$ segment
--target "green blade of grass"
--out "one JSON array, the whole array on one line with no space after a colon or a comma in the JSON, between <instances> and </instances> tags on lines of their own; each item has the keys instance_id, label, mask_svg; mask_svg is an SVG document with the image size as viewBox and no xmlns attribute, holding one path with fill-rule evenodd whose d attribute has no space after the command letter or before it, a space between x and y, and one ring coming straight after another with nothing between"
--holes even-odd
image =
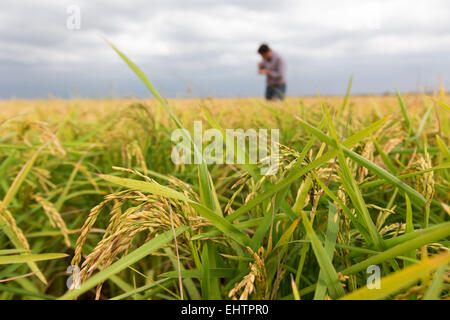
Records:
<instances>
[{"instance_id":1,"label":"green blade of grass","mask_svg":"<svg viewBox=\"0 0 450 320\"><path fill-rule=\"evenodd\" d=\"M349 80L348 84L344 98L340 111L341 114L343 114L347 105L347 102L349 97L352 84L353 80L353 76L352 74Z\"/></svg>"},{"instance_id":2,"label":"green blade of grass","mask_svg":"<svg viewBox=\"0 0 450 320\"><path fill-rule=\"evenodd\" d=\"M407 174L399 175L395 176L399 179L404 179L414 177L428 172L445 169L449 169L450 167L450 163L443 163L445 164L438 165L431 168L414 172ZM362 189L368 189L376 187L384 184L386 180L382 179L384 180L377 180L364 183L360 185L361 190Z\"/></svg>"},{"instance_id":3,"label":"green blade of grass","mask_svg":"<svg viewBox=\"0 0 450 320\"><path fill-rule=\"evenodd\" d=\"M161 196L173 199L185 201L189 200L185 195L170 188L154 183L150 182L118 177L109 175L103 175L99 175L101 178L112 183L119 185L128 189L132 189Z\"/></svg>"},{"instance_id":4,"label":"green blade of grass","mask_svg":"<svg viewBox=\"0 0 450 320\"><path fill-rule=\"evenodd\" d=\"M389 157L382 149L380 145L378 143L374 137L372 140L377 151L386 167L388 168L391 173L396 174L397 170Z\"/></svg>"},{"instance_id":5,"label":"green blade of grass","mask_svg":"<svg viewBox=\"0 0 450 320\"><path fill-rule=\"evenodd\" d=\"M251 240L248 236L236 228L234 225L224 218L221 217L214 213L213 211L199 203L191 201L188 202L199 214L205 218L210 222L218 229L235 241L244 246L248 246Z\"/></svg>"},{"instance_id":6,"label":"green blade of grass","mask_svg":"<svg viewBox=\"0 0 450 320\"><path fill-rule=\"evenodd\" d=\"M268 232L272 223L272 217L275 221L275 213L280 205L280 203L286 203L283 199L286 194L287 190L283 190L283 191L279 193L275 196L275 200L273 204L272 213L266 213L261 222L258 226L251 240L250 246L255 252L262 246L264 239Z\"/></svg>"},{"instance_id":7,"label":"green blade of grass","mask_svg":"<svg viewBox=\"0 0 450 320\"><path fill-rule=\"evenodd\" d=\"M0 265L6 264L21 263L26 263L38 261L50 260L63 258L68 256L67 254L59 253L47 253L43 254L32 254L14 255L0 256Z\"/></svg>"},{"instance_id":8,"label":"green blade of grass","mask_svg":"<svg viewBox=\"0 0 450 320\"><path fill-rule=\"evenodd\" d=\"M191 300L200 300L201 298L200 293L194 283L191 279L183 279L183 284L187 291ZM165 248L164 250L165 252L168 256L171 261L173 266L178 270L175 271L177 279L179 277L178 266L177 258L176 256L170 248ZM184 268L182 263L180 263L179 268L180 271L181 269L181 275L185 270L185 268Z\"/></svg>"},{"instance_id":9,"label":"green blade of grass","mask_svg":"<svg viewBox=\"0 0 450 320\"><path fill-rule=\"evenodd\" d=\"M46 300L54 300L57 298L56 297L32 291L20 288L7 285L0 284L0 292L9 292L17 295L20 297L29 297L41 299Z\"/></svg>"},{"instance_id":10,"label":"green blade of grass","mask_svg":"<svg viewBox=\"0 0 450 320\"><path fill-rule=\"evenodd\" d=\"M433 109L433 104L429 106L425 112L424 116L423 116L419 126L419 128L415 137L412 138L418 140L421 136L424 128L429 116L430 116L431 112Z\"/></svg>"},{"instance_id":11,"label":"green blade of grass","mask_svg":"<svg viewBox=\"0 0 450 320\"><path fill-rule=\"evenodd\" d=\"M271 222L267 223L267 220L271 221L271 215L269 214L264 217L258 218L254 218L240 222L231 224L238 230L243 230L247 228L258 227L257 231L262 224L269 224L269 228ZM215 229L194 235L191 239L194 240L199 240L214 237L221 235L221 231L217 228ZM274 216L274 222L276 222L285 219L284 215L279 214ZM252 240L252 245L257 243ZM252 239L256 236L256 232ZM263 233L262 236L266 236ZM266 227L263 229L267 229ZM227 221L229 220L224 220Z\"/></svg>"},{"instance_id":12,"label":"green blade of grass","mask_svg":"<svg viewBox=\"0 0 450 320\"><path fill-rule=\"evenodd\" d=\"M5 177L8 169L14 162L16 158L17 151L15 149L2 163L0 167L0 175L1 177Z\"/></svg>"},{"instance_id":13,"label":"green blade of grass","mask_svg":"<svg viewBox=\"0 0 450 320\"><path fill-rule=\"evenodd\" d=\"M400 105L401 109L404 119L405 125L408 131L408 136L414 135L414 131L413 133L411 122L407 111L407 108L403 99L397 87L396 89L396 93L399 105Z\"/></svg>"},{"instance_id":14,"label":"green blade of grass","mask_svg":"<svg viewBox=\"0 0 450 320\"><path fill-rule=\"evenodd\" d=\"M405 241L390 248L363 261L353 265L350 267L342 271L342 274L347 275L360 271L365 270L369 266L378 264L426 245L438 240L443 239L450 236L450 223L440 225L428 232L424 233L416 232L408 234L408 235L412 235L416 234L415 238Z\"/></svg>"},{"instance_id":15,"label":"green blade of grass","mask_svg":"<svg viewBox=\"0 0 450 320\"><path fill-rule=\"evenodd\" d=\"M406 233L402 235L393 237L389 239L385 239L384 241L387 248L391 248L399 244L401 244L407 241L421 237L422 237L431 232L435 232L437 230L442 230L447 228L450 226L450 222L443 222L445 223L438 224L425 229L421 229L415 230L416 231L410 233Z\"/></svg>"},{"instance_id":16,"label":"green blade of grass","mask_svg":"<svg viewBox=\"0 0 450 320\"><path fill-rule=\"evenodd\" d=\"M282 247L288 243L292 235L297 227L298 222L299 224L300 218L300 217L293 222L290 225L282 235L273 249L272 252L276 252L276 250Z\"/></svg>"},{"instance_id":17,"label":"green blade of grass","mask_svg":"<svg viewBox=\"0 0 450 320\"><path fill-rule=\"evenodd\" d=\"M443 140L441 139L439 135L436 135L436 138L439 148L444 155L445 158L450 160L450 152L447 146Z\"/></svg>"},{"instance_id":18,"label":"green blade of grass","mask_svg":"<svg viewBox=\"0 0 450 320\"><path fill-rule=\"evenodd\" d=\"M414 232L413 217L412 208L410 200L407 194L405 195L406 203L406 223L405 234ZM411 258L414 259L416 258L416 254L415 251L414 251L407 253L406 256ZM412 264L406 261L405 261L404 265L407 266Z\"/></svg>"},{"instance_id":19,"label":"green blade of grass","mask_svg":"<svg viewBox=\"0 0 450 320\"><path fill-rule=\"evenodd\" d=\"M209 268L209 277L212 278L231 278L236 275L236 269L228 268ZM203 270L193 269L195 270L183 270L181 273L182 278L186 279L195 278L201 279L203 275ZM159 277L176 278L178 277L178 273L175 271L169 271L159 275ZM247 261L251 261L251 259L247 259L249 260L244 260Z\"/></svg>"},{"instance_id":20,"label":"green blade of grass","mask_svg":"<svg viewBox=\"0 0 450 320\"><path fill-rule=\"evenodd\" d=\"M294 279L291 273L291 285L295 301L296 300L300 300L300 295Z\"/></svg>"},{"instance_id":21,"label":"green blade of grass","mask_svg":"<svg viewBox=\"0 0 450 320\"><path fill-rule=\"evenodd\" d=\"M449 106L443 102L437 99L430 97L430 99L431 99L446 109L448 110L446 111L450 111L450 106Z\"/></svg>"},{"instance_id":22,"label":"green blade of grass","mask_svg":"<svg viewBox=\"0 0 450 320\"><path fill-rule=\"evenodd\" d=\"M214 186L213 181L212 183L211 175L207 172L203 174L201 166L198 166L198 177L200 193L200 197L205 205L210 208L213 209L216 214L222 217L223 215L221 209ZM212 193L212 188L214 190ZM212 204L209 202L212 201Z\"/></svg>"},{"instance_id":23,"label":"green blade of grass","mask_svg":"<svg viewBox=\"0 0 450 320\"><path fill-rule=\"evenodd\" d=\"M305 212L301 210L303 224L311 241L312 247L318 262L320 266L320 270L323 271L323 278L327 285L329 293L332 298L336 299L345 295L345 292L341 285L339 278L327 254L320 241L315 233L307 216Z\"/></svg>"},{"instance_id":24,"label":"green blade of grass","mask_svg":"<svg viewBox=\"0 0 450 320\"><path fill-rule=\"evenodd\" d=\"M331 262L333 261L333 257L336 243L337 236L339 231L339 215L337 214L335 206L330 202L329 203L328 223L327 230L324 248ZM314 300L322 300L325 298L326 290L326 283L324 273L322 269L320 270L317 284L314 296Z\"/></svg>"},{"instance_id":25,"label":"green blade of grass","mask_svg":"<svg viewBox=\"0 0 450 320\"><path fill-rule=\"evenodd\" d=\"M203 248L202 257L201 261L202 263L200 275L202 297L203 300L209 300L211 297L211 284L210 269L209 262L208 243L206 242Z\"/></svg>"},{"instance_id":26,"label":"green blade of grass","mask_svg":"<svg viewBox=\"0 0 450 320\"><path fill-rule=\"evenodd\" d=\"M341 299L344 300L372 300L385 298L414 283L424 277L441 266L448 264L450 261L450 253L443 253L445 254L438 255L430 259L428 259L420 263L406 268L393 274L386 276L380 280L380 289L369 289L367 286L349 294Z\"/></svg>"},{"instance_id":27,"label":"green blade of grass","mask_svg":"<svg viewBox=\"0 0 450 320\"><path fill-rule=\"evenodd\" d=\"M447 264L443 264L442 266L438 268L430 285L423 297L423 300L438 300L440 296L443 286L444 276L447 268Z\"/></svg>"},{"instance_id":28,"label":"green blade of grass","mask_svg":"<svg viewBox=\"0 0 450 320\"><path fill-rule=\"evenodd\" d=\"M165 283L169 281L171 281L171 279L167 278L166 279L162 279L145 285L129 291L122 294L114 297L108 300L121 300L140 293L144 291L147 291Z\"/></svg>"},{"instance_id":29,"label":"green blade of grass","mask_svg":"<svg viewBox=\"0 0 450 320\"><path fill-rule=\"evenodd\" d=\"M2 249L4 250L0 250L0 255L6 255L20 253L28 253L29 251L30 250L22 249Z\"/></svg>"},{"instance_id":30,"label":"green blade of grass","mask_svg":"<svg viewBox=\"0 0 450 320\"><path fill-rule=\"evenodd\" d=\"M84 157L82 157L76 164L67 182L64 187L63 191L58 199L55 204L55 209L59 212L60 212L65 201L68 193L77 173L80 167Z\"/></svg>"}]
</instances>

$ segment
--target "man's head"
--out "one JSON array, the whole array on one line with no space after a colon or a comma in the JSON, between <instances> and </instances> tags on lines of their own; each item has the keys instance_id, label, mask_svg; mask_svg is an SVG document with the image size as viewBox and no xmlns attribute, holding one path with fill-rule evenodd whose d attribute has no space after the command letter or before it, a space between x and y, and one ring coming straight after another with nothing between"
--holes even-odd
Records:
<instances>
[{"instance_id":1,"label":"man's head","mask_svg":"<svg viewBox=\"0 0 450 320\"><path fill-rule=\"evenodd\" d=\"M258 52L263 58L263 59L268 60L272 57L272 51L267 44L263 44L259 47Z\"/></svg>"}]
</instances>

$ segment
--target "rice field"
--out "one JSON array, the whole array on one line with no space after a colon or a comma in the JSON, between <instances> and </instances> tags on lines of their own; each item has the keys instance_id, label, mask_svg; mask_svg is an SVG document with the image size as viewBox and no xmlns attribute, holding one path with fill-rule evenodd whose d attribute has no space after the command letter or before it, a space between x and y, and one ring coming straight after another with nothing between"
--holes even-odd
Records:
<instances>
[{"instance_id":1,"label":"rice field","mask_svg":"<svg viewBox=\"0 0 450 320\"><path fill-rule=\"evenodd\" d=\"M384 96L354 96L350 94L351 83L341 97L288 97L284 102L267 102L258 98L163 99L137 67L122 54L123 58L154 95L151 99L4 100L0 105L0 299L153 299L271 299L275 300L374 299L449 299L450 279L449 134L450 120L449 99L443 87L434 94L396 94ZM201 120L204 128L216 128L226 136L225 129L279 128L279 171L274 175L260 175L258 164L174 164L170 157L174 145L170 134L179 127L192 132L195 120Z\"/></svg>"}]
</instances>

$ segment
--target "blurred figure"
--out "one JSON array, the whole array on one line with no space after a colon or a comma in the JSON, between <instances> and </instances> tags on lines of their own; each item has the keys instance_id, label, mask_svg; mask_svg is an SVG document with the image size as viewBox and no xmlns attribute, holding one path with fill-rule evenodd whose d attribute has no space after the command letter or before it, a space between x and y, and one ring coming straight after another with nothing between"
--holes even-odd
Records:
<instances>
[{"instance_id":1,"label":"blurred figure","mask_svg":"<svg viewBox=\"0 0 450 320\"><path fill-rule=\"evenodd\" d=\"M265 96L267 100L277 100L275 99L283 100L285 96L286 86L285 74L286 68L285 61L278 53L271 50L267 44L263 44L258 48L258 53L262 56L263 60L258 64L258 73L262 75L266 75L266 89Z\"/></svg>"}]
</instances>

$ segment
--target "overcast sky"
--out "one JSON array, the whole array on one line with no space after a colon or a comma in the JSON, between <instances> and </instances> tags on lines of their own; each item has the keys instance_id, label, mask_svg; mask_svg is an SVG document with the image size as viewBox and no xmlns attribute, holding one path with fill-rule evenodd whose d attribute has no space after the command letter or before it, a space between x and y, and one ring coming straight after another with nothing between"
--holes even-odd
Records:
<instances>
[{"instance_id":1,"label":"overcast sky","mask_svg":"<svg viewBox=\"0 0 450 320\"><path fill-rule=\"evenodd\" d=\"M450 83L450 2L443 0L335 1L301 0L157 0L88 0L0 0L0 98L34 98L52 95L61 97L148 96L147 92L134 75L103 40L109 40L136 62L165 96L260 96L264 89L264 78L258 75L256 65L260 58L256 52L260 43L266 42L287 60L287 95L314 95L318 89L324 94L344 94L349 76L354 73L353 93L381 93L394 90L395 86L402 90L416 90L419 84L423 87L438 87L440 72L445 85ZM76 11L71 10L74 4L80 11L80 28L77 29Z\"/></svg>"}]
</instances>

